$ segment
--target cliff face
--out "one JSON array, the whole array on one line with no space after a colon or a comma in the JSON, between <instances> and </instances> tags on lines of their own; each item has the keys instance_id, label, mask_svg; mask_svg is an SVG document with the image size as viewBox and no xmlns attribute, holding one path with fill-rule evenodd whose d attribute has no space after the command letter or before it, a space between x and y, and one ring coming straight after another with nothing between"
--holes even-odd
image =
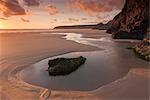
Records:
<instances>
[{"instance_id":1,"label":"cliff face","mask_svg":"<svg viewBox=\"0 0 150 100\"><path fill-rule=\"evenodd\" d=\"M101 23L97 24L91 25L80 25L66 26L58 26L53 29L93 29L106 30L109 28L109 25Z\"/></svg>"},{"instance_id":2,"label":"cliff face","mask_svg":"<svg viewBox=\"0 0 150 100\"><path fill-rule=\"evenodd\" d=\"M107 30L108 33L112 33L113 34L113 38L127 38L138 39L142 39L144 36L149 26L149 0L126 0L126 2L123 9L122 10L118 15L114 17L114 19L107 23L112 27Z\"/></svg>"},{"instance_id":3,"label":"cliff face","mask_svg":"<svg viewBox=\"0 0 150 100\"><path fill-rule=\"evenodd\" d=\"M97 25L74 25L72 26L58 26L53 29L91 29L95 27Z\"/></svg>"}]
</instances>

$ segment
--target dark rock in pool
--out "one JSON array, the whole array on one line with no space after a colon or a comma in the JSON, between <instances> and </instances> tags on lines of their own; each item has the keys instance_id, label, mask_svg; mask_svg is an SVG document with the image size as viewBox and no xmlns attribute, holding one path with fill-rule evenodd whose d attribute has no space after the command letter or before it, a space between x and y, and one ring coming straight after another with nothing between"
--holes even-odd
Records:
<instances>
[{"instance_id":1,"label":"dark rock in pool","mask_svg":"<svg viewBox=\"0 0 150 100\"><path fill-rule=\"evenodd\" d=\"M85 57L81 56L80 57L74 58L58 58L51 60L49 60L48 65L49 65L48 69L49 75L54 76L61 75L65 75L69 74L77 69L83 64L85 63L86 59Z\"/></svg>"}]
</instances>

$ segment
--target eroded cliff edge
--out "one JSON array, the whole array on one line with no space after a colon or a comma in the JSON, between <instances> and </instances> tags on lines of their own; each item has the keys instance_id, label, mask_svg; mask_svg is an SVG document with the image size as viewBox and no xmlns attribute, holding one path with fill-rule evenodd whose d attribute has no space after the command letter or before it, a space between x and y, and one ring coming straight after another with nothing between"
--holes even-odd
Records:
<instances>
[{"instance_id":1,"label":"eroded cliff edge","mask_svg":"<svg viewBox=\"0 0 150 100\"><path fill-rule=\"evenodd\" d=\"M120 39L118 38L125 39L142 39L147 35L147 31L149 26L149 0L126 0L125 4L122 10L119 14L115 16L113 20L112 20L107 23L111 26L107 31L109 33L111 33L113 38Z\"/></svg>"}]
</instances>

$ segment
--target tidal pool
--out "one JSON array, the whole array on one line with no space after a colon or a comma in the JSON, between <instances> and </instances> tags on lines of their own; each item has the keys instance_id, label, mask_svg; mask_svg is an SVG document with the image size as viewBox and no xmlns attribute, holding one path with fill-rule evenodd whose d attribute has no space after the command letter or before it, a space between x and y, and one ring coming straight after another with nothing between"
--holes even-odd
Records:
<instances>
[{"instance_id":1,"label":"tidal pool","mask_svg":"<svg viewBox=\"0 0 150 100\"><path fill-rule=\"evenodd\" d=\"M148 66L148 62L147 62L136 57L135 57L133 52L132 51L125 48L126 47L131 45L131 43L129 42L122 43L111 40L111 37L107 36L105 37L101 37L100 39L86 38L82 38L82 34L70 33L54 33L52 34L57 34L66 35L62 37L66 39L67 40L69 40L84 44L98 47L103 49L99 51L81 52L74 52L60 55L48 58L34 64L21 71L20 74L21 78L26 82L31 84L36 85L50 89L55 90L65 90L84 91L88 91L96 89L102 86L121 78L127 74L130 68L146 67ZM59 76L53 77L55 76L49 76L48 72L46 71L48 67L48 60L60 57L64 57L68 58L73 57L77 57L79 56L83 56L87 58L87 59L84 65L83 65L77 70L68 75L64 76Z\"/></svg>"}]
</instances>

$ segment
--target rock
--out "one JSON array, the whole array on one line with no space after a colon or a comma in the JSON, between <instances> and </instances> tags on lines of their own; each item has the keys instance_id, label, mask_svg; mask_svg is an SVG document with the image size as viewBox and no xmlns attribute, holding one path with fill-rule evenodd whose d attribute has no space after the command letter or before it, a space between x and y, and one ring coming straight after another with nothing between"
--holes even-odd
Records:
<instances>
[{"instance_id":1,"label":"rock","mask_svg":"<svg viewBox=\"0 0 150 100\"><path fill-rule=\"evenodd\" d=\"M134 47L134 51L137 56L145 60L150 61L150 38L145 38L142 42L138 44Z\"/></svg>"},{"instance_id":2,"label":"rock","mask_svg":"<svg viewBox=\"0 0 150 100\"><path fill-rule=\"evenodd\" d=\"M120 13L118 15L114 17L114 19L107 23L111 26L107 31L107 32L113 34L113 38L128 39L143 39L145 37L147 29L148 29L149 25L149 0L126 0L124 7Z\"/></svg>"},{"instance_id":3,"label":"rock","mask_svg":"<svg viewBox=\"0 0 150 100\"><path fill-rule=\"evenodd\" d=\"M82 56L75 58L58 58L51 60L49 60L48 65L49 65L48 69L49 75L53 76L62 75L66 75L71 73L77 69L83 64L84 64L86 60L87 59Z\"/></svg>"},{"instance_id":4,"label":"rock","mask_svg":"<svg viewBox=\"0 0 150 100\"><path fill-rule=\"evenodd\" d=\"M145 36L139 32L130 33L123 31L118 31L120 32L113 33L112 36L113 39L136 39L140 40L144 38Z\"/></svg>"}]
</instances>

